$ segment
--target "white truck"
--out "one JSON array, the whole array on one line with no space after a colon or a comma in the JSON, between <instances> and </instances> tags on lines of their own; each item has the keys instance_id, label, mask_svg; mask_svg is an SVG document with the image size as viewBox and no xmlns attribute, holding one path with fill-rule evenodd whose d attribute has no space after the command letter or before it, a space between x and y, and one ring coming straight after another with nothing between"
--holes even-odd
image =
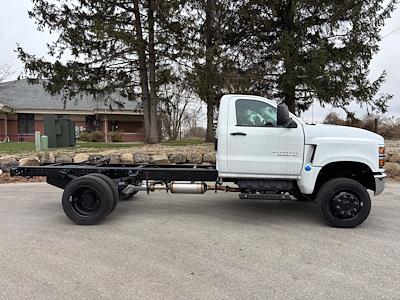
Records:
<instances>
[{"instance_id":1,"label":"white truck","mask_svg":"<svg viewBox=\"0 0 400 300\"><path fill-rule=\"evenodd\" d=\"M64 189L62 202L65 213L75 223L84 225L98 223L114 210L119 200L129 198L141 191L165 190L176 194L201 194L209 190L239 193L239 197L247 201L262 200L308 200L315 201L324 221L333 227L352 228L364 223L370 212L371 201L368 189L378 196L383 192L385 184L385 151L384 138L374 133L356 128L327 125L309 125L289 112L286 104L278 104L262 97L246 95L226 95L221 99L216 137L216 166L190 165L111 165L106 163L93 165L87 164L60 164L37 167L19 167L11 171L12 176L47 176L48 183Z\"/></svg>"}]
</instances>

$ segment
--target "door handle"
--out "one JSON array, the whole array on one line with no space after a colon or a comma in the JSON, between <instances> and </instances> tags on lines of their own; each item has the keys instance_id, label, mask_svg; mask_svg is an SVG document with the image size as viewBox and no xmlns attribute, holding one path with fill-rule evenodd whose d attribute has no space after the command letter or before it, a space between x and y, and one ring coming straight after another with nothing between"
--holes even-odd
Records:
<instances>
[{"instance_id":1,"label":"door handle","mask_svg":"<svg viewBox=\"0 0 400 300\"><path fill-rule=\"evenodd\" d=\"M247 134L242 132L235 132L230 134L233 136L247 136Z\"/></svg>"}]
</instances>

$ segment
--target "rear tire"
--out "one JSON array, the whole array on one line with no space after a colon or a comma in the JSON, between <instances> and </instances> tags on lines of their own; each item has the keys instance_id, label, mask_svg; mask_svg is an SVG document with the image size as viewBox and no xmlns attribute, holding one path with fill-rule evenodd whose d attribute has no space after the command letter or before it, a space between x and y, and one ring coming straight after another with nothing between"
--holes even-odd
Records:
<instances>
[{"instance_id":1,"label":"rear tire","mask_svg":"<svg viewBox=\"0 0 400 300\"><path fill-rule=\"evenodd\" d=\"M73 180L65 187L62 199L62 204L65 214L75 223L79 225L93 225L98 223L106 217L111 212L114 201L114 196L111 188L103 179L93 176L83 176Z\"/></svg>"},{"instance_id":2,"label":"rear tire","mask_svg":"<svg viewBox=\"0 0 400 300\"><path fill-rule=\"evenodd\" d=\"M325 183L320 189L316 199L321 216L326 223L333 227L344 228L353 228L358 226L364 222L369 215L371 208L371 199L365 187L356 181L348 178L336 178Z\"/></svg>"},{"instance_id":3,"label":"rear tire","mask_svg":"<svg viewBox=\"0 0 400 300\"><path fill-rule=\"evenodd\" d=\"M110 213L112 213L116 207L118 203L119 199L119 193L117 185L111 178L103 174L97 173L93 173L85 176L91 176L99 178L105 181L110 187L113 193L114 199L113 205L112 209Z\"/></svg>"}]
</instances>

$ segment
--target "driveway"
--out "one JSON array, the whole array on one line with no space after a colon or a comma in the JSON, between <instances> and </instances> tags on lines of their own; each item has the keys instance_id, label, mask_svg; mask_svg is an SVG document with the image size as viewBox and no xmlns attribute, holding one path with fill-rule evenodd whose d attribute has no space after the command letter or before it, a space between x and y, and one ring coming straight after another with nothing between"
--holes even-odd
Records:
<instances>
[{"instance_id":1,"label":"driveway","mask_svg":"<svg viewBox=\"0 0 400 300\"><path fill-rule=\"evenodd\" d=\"M322 222L313 203L295 202L268 202L239 200L235 194L215 194L179 196L162 193L140 194L130 202L120 202L115 212L100 225L85 227L72 224L62 211L60 198L63 191L42 183L0 185L0 299L72 299L76 298L95 299L115 298L146 299L374 299L400 299L400 184L390 184L383 195L374 199L371 215L363 225L355 229L336 229L328 227Z\"/></svg>"}]
</instances>

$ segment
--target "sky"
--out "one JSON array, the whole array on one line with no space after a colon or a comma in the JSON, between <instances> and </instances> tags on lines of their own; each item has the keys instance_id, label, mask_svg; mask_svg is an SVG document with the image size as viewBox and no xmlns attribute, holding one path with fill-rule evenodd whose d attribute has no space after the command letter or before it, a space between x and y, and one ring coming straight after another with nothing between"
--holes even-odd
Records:
<instances>
[{"instance_id":1,"label":"sky","mask_svg":"<svg viewBox=\"0 0 400 300\"><path fill-rule=\"evenodd\" d=\"M15 52L18 43L29 53L46 57L47 53L46 44L50 42L53 38L48 32L39 32L36 28L34 21L29 18L27 12L32 6L31 0L0 0L0 65L8 64L13 66L13 74L9 79L16 79L22 71L23 67ZM381 90L382 93L394 94L394 98L389 104L389 111L385 116L400 116L400 8L393 13L391 19L387 20L386 24L382 31L382 36L390 35L384 38L380 44L380 50L373 60L371 66L370 79L376 79L385 69L387 72L387 80ZM336 111L340 114L343 112L339 109L333 109L330 107L323 108L316 104L308 112L304 113L302 117L307 121L321 122L326 115L332 111ZM366 110L358 107L357 105L352 105L351 108L360 117L366 114Z\"/></svg>"}]
</instances>

